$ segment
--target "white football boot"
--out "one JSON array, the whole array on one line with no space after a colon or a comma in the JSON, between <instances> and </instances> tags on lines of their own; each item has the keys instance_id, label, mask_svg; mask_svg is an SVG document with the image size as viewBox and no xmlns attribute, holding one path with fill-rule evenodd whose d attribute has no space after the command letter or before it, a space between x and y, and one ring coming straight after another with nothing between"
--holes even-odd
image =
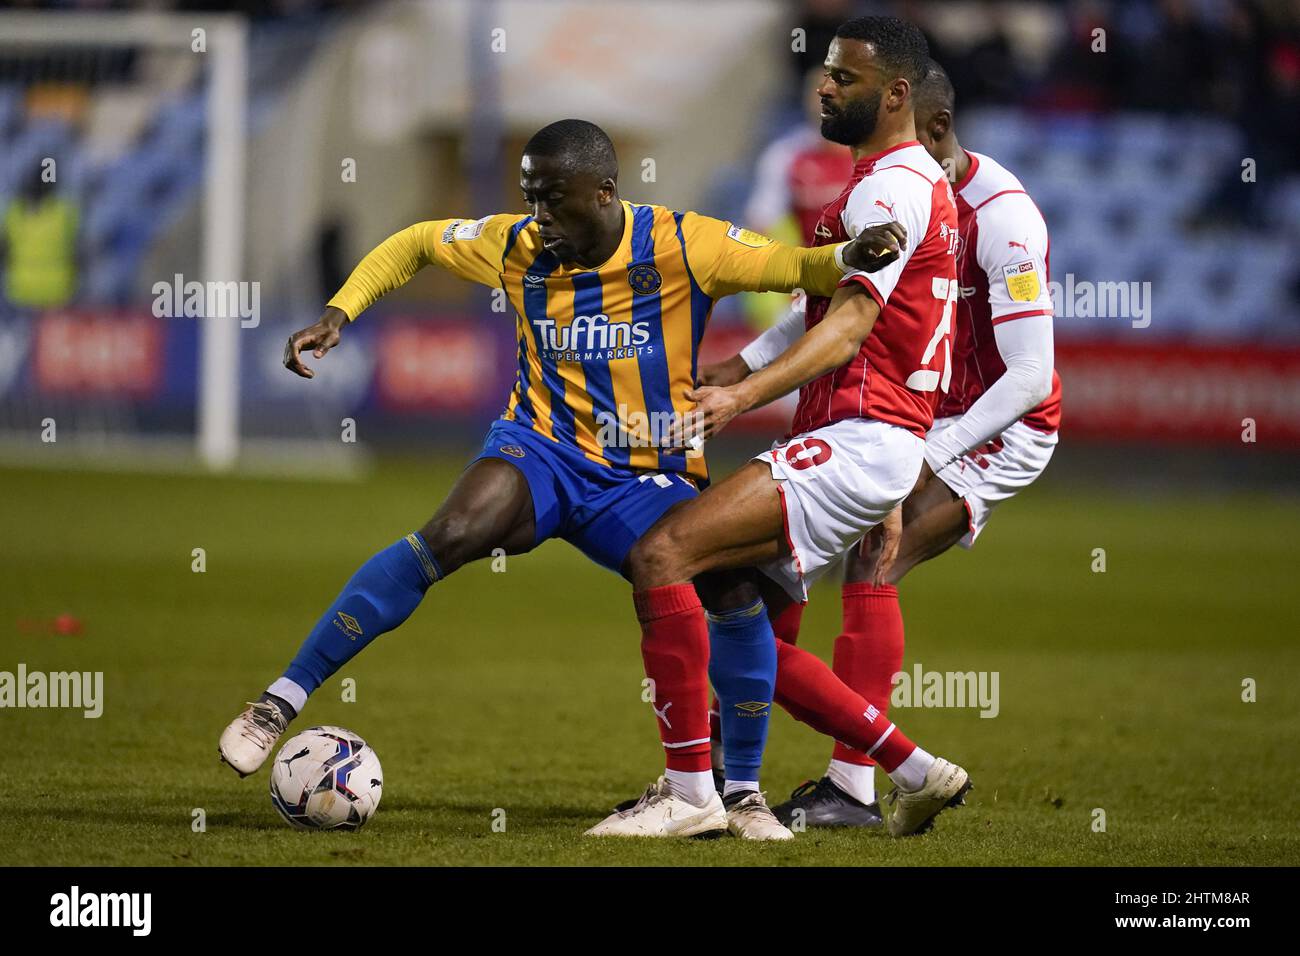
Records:
<instances>
[{"instance_id":1,"label":"white football boot","mask_svg":"<svg viewBox=\"0 0 1300 956\"><path fill-rule=\"evenodd\" d=\"M661 776L629 809L616 811L601 822L586 831L587 836L693 837L707 838L724 835L728 827L727 813L721 799L715 792L706 806L698 807L671 794L666 778Z\"/></svg>"},{"instance_id":2,"label":"white football boot","mask_svg":"<svg viewBox=\"0 0 1300 956\"><path fill-rule=\"evenodd\" d=\"M734 836L748 840L771 840L782 841L794 839L794 833L781 823L766 803L764 792L751 792L741 800L727 808L727 818L728 828Z\"/></svg>"},{"instance_id":3,"label":"white football boot","mask_svg":"<svg viewBox=\"0 0 1300 956\"><path fill-rule=\"evenodd\" d=\"M888 829L891 836L900 837L925 833L933 826L934 819L944 808L964 805L964 794L972 787L967 771L961 767L942 758L937 758L927 773L922 787L914 791L903 791L896 787L887 798L895 806L888 820Z\"/></svg>"},{"instance_id":4,"label":"white football boot","mask_svg":"<svg viewBox=\"0 0 1300 956\"><path fill-rule=\"evenodd\" d=\"M242 778L256 772L270 755L276 742L286 731L289 719L273 701L249 702L247 708L226 727L219 740L219 754L223 762L233 768Z\"/></svg>"}]
</instances>

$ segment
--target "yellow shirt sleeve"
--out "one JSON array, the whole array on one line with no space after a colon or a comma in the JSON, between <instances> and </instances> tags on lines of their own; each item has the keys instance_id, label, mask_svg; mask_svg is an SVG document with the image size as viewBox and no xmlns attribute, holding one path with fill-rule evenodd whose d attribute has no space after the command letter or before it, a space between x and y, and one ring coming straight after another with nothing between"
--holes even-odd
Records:
<instances>
[{"instance_id":1,"label":"yellow shirt sleeve","mask_svg":"<svg viewBox=\"0 0 1300 956\"><path fill-rule=\"evenodd\" d=\"M502 260L511 227L521 219L520 215L500 214L478 220L448 219L417 223L391 236L364 257L341 288L327 304L341 310L352 320L381 297L409 281L425 265L436 263L463 278L491 286L499 285Z\"/></svg>"},{"instance_id":2,"label":"yellow shirt sleeve","mask_svg":"<svg viewBox=\"0 0 1300 956\"><path fill-rule=\"evenodd\" d=\"M800 288L811 295L832 296L845 271L836 260L838 245L803 248L784 244L727 222L688 212L681 221L687 260L701 289L713 299L743 291L760 292L769 291L790 292Z\"/></svg>"}]
</instances>

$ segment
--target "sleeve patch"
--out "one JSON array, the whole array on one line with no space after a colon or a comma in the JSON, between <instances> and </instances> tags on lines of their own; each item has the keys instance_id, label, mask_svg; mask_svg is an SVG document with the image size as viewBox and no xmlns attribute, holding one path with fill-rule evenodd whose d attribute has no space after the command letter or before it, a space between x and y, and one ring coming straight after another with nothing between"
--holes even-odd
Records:
<instances>
[{"instance_id":1,"label":"sleeve patch","mask_svg":"<svg viewBox=\"0 0 1300 956\"><path fill-rule=\"evenodd\" d=\"M745 246L753 248L761 248L773 242L770 238L756 232L733 225L731 225L726 232L728 237Z\"/></svg>"},{"instance_id":2,"label":"sleeve patch","mask_svg":"<svg viewBox=\"0 0 1300 956\"><path fill-rule=\"evenodd\" d=\"M1040 293L1040 283L1038 273L1034 262L1028 260L1003 267L1004 280L1011 300L1019 302L1032 302L1038 300Z\"/></svg>"},{"instance_id":3,"label":"sleeve patch","mask_svg":"<svg viewBox=\"0 0 1300 956\"><path fill-rule=\"evenodd\" d=\"M457 219L452 221L445 227L440 240L442 244L448 244L454 241L454 233L457 228L464 220Z\"/></svg>"},{"instance_id":4,"label":"sleeve patch","mask_svg":"<svg viewBox=\"0 0 1300 956\"><path fill-rule=\"evenodd\" d=\"M466 241L472 240L478 237L491 217L486 217L473 222L461 221L452 224L449 228L451 235L450 240L444 231L443 242Z\"/></svg>"}]
</instances>

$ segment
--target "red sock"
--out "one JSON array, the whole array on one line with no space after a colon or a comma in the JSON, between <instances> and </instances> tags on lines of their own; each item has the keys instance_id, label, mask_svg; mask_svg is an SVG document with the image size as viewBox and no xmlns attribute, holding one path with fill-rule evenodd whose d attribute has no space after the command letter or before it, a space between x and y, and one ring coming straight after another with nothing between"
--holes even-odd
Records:
<instances>
[{"instance_id":1,"label":"red sock","mask_svg":"<svg viewBox=\"0 0 1300 956\"><path fill-rule=\"evenodd\" d=\"M870 753L886 772L892 772L917 748L878 708L840 681L826 664L813 654L783 641L777 641L778 665L775 700L798 720L861 753Z\"/></svg>"},{"instance_id":2,"label":"red sock","mask_svg":"<svg viewBox=\"0 0 1300 956\"><path fill-rule=\"evenodd\" d=\"M775 615L769 614L776 639L793 645L797 643L802 617L806 603L791 602ZM710 714L711 739L716 742L721 742L721 729L718 699L715 694L711 701Z\"/></svg>"},{"instance_id":3,"label":"red sock","mask_svg":"<svg viewBox=\"0 0 1300 956\"><path fill-rule=\"evenodd\" d=\"M654 682L656 720L666 753L668 769L692 772L708 771L710 767L709 687L707 673L709 657L709 636L704 612L693 585L667 585L633 593L634 602L642 630L641 646L646 675Z\"/></svg>"},{"instance_id":4,"label":"red sock","mask_svg":"<svg viewBox=\"0 0 1300 956\"><path fill-rule=\"evenodd\" d=\"M777 614L770 619L776 639L793 645L797 644L803 612L806 606L804 603L791 602Z\"/></svg>"},{"instance_id":5,"label":"red sock","mask_svg":"<svg viewBox=\"0 0 1300 956\"><path fill-rule=\"evenodd\" d=\"M904 626L896 587L892 585L875 585L868 583L845 583L842 589L843 633L835 640L833 670L842 682L868 700L873 701L882 716L887 714L893 676L902 669L904 646ZM864 766L872 765L874 761L864 753L837 742L832 753L833 759Z\"/></svg>"}]
</instances>

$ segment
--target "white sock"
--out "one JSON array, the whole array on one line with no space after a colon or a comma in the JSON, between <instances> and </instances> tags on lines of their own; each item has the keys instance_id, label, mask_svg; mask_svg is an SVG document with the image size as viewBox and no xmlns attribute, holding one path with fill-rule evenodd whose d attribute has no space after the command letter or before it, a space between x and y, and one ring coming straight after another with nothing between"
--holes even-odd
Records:
<instances>
[{"instance_id":1,"label":"white sock","mask_svg":"<svg viewBox=\"0 0 1300 956\"><path fill-rule=\"evenodd\" d=\"M894 771L888 774L890 778L901 790L908 791L920 790L924 783L926 775L935 762L935 758L918 746Z\"/></svg>"},{"instance_id":2,"label":"white sock","mask_svg":"<svg viewBox=\"0 0 1300 956\"><path fill-rule=\"evenodd\" d=\"M874 765L865 766L832 759L826 774L836 786L864 804L870 804L876 800L874 784Z\"/></svg>"},{"instance_id":3,"label":"white sock","mask_svg":"<svg viewBox=\"0 0 1300 956\"><path fill-rule=\"evenodd\" d=\"M697 807L703 807L708 805L716 792L711 771L688 772L668 769L665 774L671 794Z\"/></svg>"},{"instance_id":4,"label":"white sock","mask_svg":"<svg viewBox=\"0 0 1300 956\"><path fill-rule=\"evenodd\" d=\"M742 780L734 781L729 779L724 782L724 790L723 794L724 798L734 793L743 791L758 792L759 788L759 782Z\"/></svg>"},{"instance_id":5,"label":"white sock","mask_svg":"<svg viewBox=\"0 0 1300 956\"><path fill-rule=\"evenodd\" d=\"M301 713L308 699L307 691L289 679L282 677L277 680L267 689L267 693L281 698L289 703L297 713Z\"/></svg>"}]
</instances>

